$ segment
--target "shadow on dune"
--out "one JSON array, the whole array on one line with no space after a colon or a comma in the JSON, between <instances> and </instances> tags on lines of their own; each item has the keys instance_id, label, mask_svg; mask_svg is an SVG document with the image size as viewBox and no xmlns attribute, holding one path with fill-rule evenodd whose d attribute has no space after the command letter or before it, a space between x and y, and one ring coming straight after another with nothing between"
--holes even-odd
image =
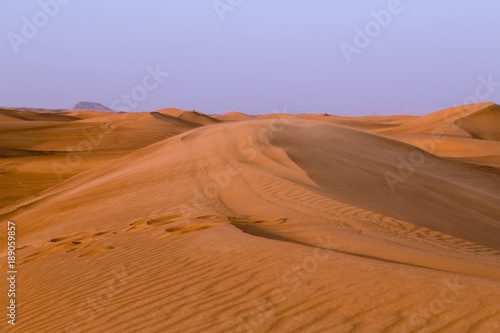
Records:
<instances>
[{"instance_id":1,"label":"shadow on dune","mask_svg":"<svg viewBox=\"0 0 500 333\"><path fill-rule=\"evenodd\" d=\"M471 167L464 163L451 161L429 154L418 148L395 140L337 125L317 124L306 126L299 126L292 123L286 130L278 133L272 141L273 145L284 149L288 156L315 182L321 187L321 194L346 203L468 240L500 250L500 176ZM419 165L410 163L412 157L419 156Z\"/></svg>"}]
</instances>

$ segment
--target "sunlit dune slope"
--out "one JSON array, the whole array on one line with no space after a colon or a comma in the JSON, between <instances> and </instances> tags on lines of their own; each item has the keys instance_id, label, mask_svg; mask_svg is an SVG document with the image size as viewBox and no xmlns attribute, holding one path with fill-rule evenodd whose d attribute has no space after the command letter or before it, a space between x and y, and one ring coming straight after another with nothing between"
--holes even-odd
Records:
<instances>
[{"instance_id":1,"label":"sunlit dune slope","mask_svg":"<svg viewBox=\"0 0 500 333\"><path fill-rule=\"evenodd\" d=\"M498 147L499 110L500 106L490 102L459 106L422 116L395 116L345 117L318 119L386 136L421 148L432 154L484 167L492 167L500 170L500 151Z\"/></svg>"},{"instance_id":2,"label":"sunlit dune slope","mask_svg":"<svg viewBox=\"0 0 500 333\"><path fill-rule=\"evenodd\" d=\"M217 116L214 118L224 121L235 121L248 120L252 119L252 117L246 114L238 112L231 112L221 115Z\"/></svg>"},{"instance_id":3,"label":"sunlit dune slope","mask_svg":"<svg viewBox=\"0 0 500 333\"><path fill-rule=\"evenodd\" d=\"M205 125L164 112L139 114L115 122L116 127L102 143L113 148L123 139L130 152L81 172L51 188L0 208L0 219L17 221L18 229L19 285L23 292L19 297L19 332L434 332L493 332L500 327L500 176L475 165L440 157L393 138L315 119L308 120L282 116ZM415 119L391 119L403 127ZM5 222L0 226L0 240L5 240ZM70 123L90 126L87 119ZM5 280L0 282L0 288L7 288Z\"/></svg>"},{"instance_id":4,"label":"sunlit dune slope","mask_svg":"<svg viewBox=\"0 0 500 333\"><path fill-rule=\"evenodd\" d=\"M388 129L384 129L377 132L385 135L390 134L401 133L412 134L416 133L421 134L431 134L436 132L448 135L468 136L467 132L455 125L455 121L462 118L494 105L492 102L487 102L475 104L458 106L433 113L423 116L410 119L399 126Z\"/></svg>"},{"instance_id":5,"label":"sunlit dune slope","mask_svg":"<svg viewBox=\"0 0 500 333\"><path fill-rule=\"evenodd\" d=\"M193 111L186 111L173 108L166 109L162 109L157 111L159 113L175 117L179 119L202 125L206 125L215 124L219 122L219 120L211 117L199 112Z\"/></svg>"},{"instance_id":6,"label":"sunlit dune slope","mask_svg":"<svg viewBox=\"0 0 500 333\"><path fill-rule=\"evenodd\" d=\"M0 207L44 190L63 180L71 177L81 172L116 159L138 149L200 126L200 124L157 113L126 113L120 114L103 112L79 111L69 114L32 113L28 111L0 110L0 166L3 171L0 177ZM4 113L6 121L1 118Z\"/></svg>"},{"instance_id":7,"label":"sunlit dune slope","mask_svg":"<svg viewBox=\"0 0 500 333\"><path fill-rule=\"evenodd\" d=\"M3 118L10 118L15 120L38 121L69 121L78 120L79 118L63 114L40 113L28 111L24 111L9 109L4 109L0 108L0 115Z\"/></svg>"},{"instance_id":8,"label":"sunlit dune slope","mask_svg":"<svg viewBox=\"0 0 500 333\"><path fill-rule=\"evenodd\" d=\"M257 121L229 124L201 129L143 149L111 164L88 172L63 185L48 191L49 199L37 198L41 206L55 210L53 214L60 214L56 201L79 202L99 211L99 207L109 209L108 200L119 200L123 203L128 194L131 199L130 206L131 212L125 211L121 214L128 215L141 210L141 202L147 206L151 204L151 198L133 191L157 191L165 186L171 187L173 171L182 169L183 162L192 160L193 165L186 164L187 169L193 169L200 160L207 170L222 168L225 157L228 162L235 161L251 168L266 169L299 183L304 181L304 186L325 196L369 210L493 247L500 247L500 226L498 222L500 202L500 177L494 174L483 173L467 165L438 158L412 146L393 140L340 126L315 122L287 120L286 130L273 133L271 121ZM270 144L264 144L254 160L245 162L245 148L250 151L255 143L244 141L249 137L258 137L259 131L272 133L273 138ZM179 171L185 177L177 179L189 183L201 176L193 173ZM88 222L78 224L78 217L69 215L65 219L76 225L88 226ZM52 193L71 185L73 196L61 191L58 195ZM41 212L34 223L47 227ZM92 194L96 190L108 194L105 198ZM126 194L120 195L123 184L129 184ZM175 196L186 194L183 185ZM77 215L82 207L75 206L74 210ZM242 189L238 189L233 195L241 195ZM64 217L72 211L65 210ZM186 201L193 194L187 193ZM46 214L51 218L58 215ZM33 213L35 209L31 207L29 211Z\"/></svg>"}]
</instances>

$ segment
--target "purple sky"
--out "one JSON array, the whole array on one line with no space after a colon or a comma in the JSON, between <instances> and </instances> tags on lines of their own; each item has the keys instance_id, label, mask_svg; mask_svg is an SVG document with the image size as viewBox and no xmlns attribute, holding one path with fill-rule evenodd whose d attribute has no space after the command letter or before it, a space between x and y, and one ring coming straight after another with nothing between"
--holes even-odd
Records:
<instances>
[{"instance_id":1,"label":"purple sky","mask_svg":"<svg viewBox=\"0 0 500 333\"><path fill-rule=\"evenodd\" d=\"M111 0L58 0L24 1L4 0L0 2L0 106L58 108L67 108L80 101L93 101L122 110L149 111L170 107L220 114L233 111L255 114L271 113L275 108L292 113L326 113L348 115L397 114L423 114L460 104L500 100L500 46L498 32L499 0L417 0L366 1L328 0L168 0L125 1Z\"/></svg>"}]
</instances>

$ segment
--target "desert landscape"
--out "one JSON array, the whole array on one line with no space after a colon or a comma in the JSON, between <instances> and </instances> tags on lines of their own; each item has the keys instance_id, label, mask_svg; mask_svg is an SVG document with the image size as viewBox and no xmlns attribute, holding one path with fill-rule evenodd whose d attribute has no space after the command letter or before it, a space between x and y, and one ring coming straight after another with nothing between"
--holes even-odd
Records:
<instances>
[{"instance_id":1,"label":"desert landscape","mask_svg":"<svg viewBox=\"0 0 500 333\"><path fill-rule=\"evenodd\" d=\"M400 115L347 117L330 114L287 114L250 115L234 112L218 115L170 108L149 112L121 112L81 109L98 107L91 102L72 109L49 110L0 108L0 241L6 245L8 220L16 224L16 325L7 329L16 332L500 332L500 106L489 102L460 106L419 116ZM6 246L0 252L2 272L8 271ZM1 279L1 290L9 290L8 280ZM2 331L9 325L3 320Z\"/></svg>"}]
</instances>

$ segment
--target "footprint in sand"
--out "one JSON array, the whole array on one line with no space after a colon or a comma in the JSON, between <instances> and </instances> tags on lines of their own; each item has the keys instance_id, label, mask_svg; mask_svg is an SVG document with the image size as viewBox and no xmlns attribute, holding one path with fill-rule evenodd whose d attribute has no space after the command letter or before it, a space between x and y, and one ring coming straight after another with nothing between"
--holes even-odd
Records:
<instances>
[{"instance_id":1,"label":"footprint in sand","mask_svg":"<svg viewBox=\"0 0 500 333\"><path fill-rule=\"evenodd\" d=\"M113 246L109 246L105 248L99 248L91 250L80 255L78 256L81 257L88 256L97 254L105 252L109 250L115 249L115 247Z\"/></svg>"}]
</instances>

